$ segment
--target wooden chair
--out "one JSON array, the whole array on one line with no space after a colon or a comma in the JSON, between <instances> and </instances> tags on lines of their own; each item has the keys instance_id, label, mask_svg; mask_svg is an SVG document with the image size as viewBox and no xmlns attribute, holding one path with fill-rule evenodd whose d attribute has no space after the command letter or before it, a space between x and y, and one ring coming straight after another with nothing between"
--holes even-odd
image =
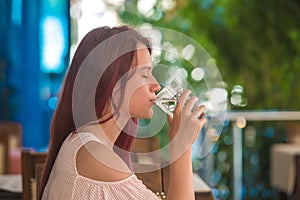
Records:
<instances>
[{"instance_id":1,"label":"wooden chair","mask_svg":"<svg viewBox=\"0 0 300 200\"><path fill-rule=\"evenodd\" d=\"M17 122L3 121L1 122L0 123L0 143L2 154L1 152L0 159L0 164L1 162L0 170L0 174L2 173L6 174L10 172L10 168L14 166L10 166L10 152L17 149L21 147L22 139L22 128L21 124Z\"/></svg>"},{"instance_id":2,"label":"wooden chair","mask_svg":"<svg viewBox=\"0 0 300 200\"><path fill-rule=\"evenodd\" d=\"M39 187L41 184L42 177L43 173L44 167L45 164L43 163L40 163L36 164L36 171L35 175L36 179L36 194L37 196L35 197L38 197L40 187L39 189Z\"/></svg>"},{"instance_id":3,"label":"wooden chair","mask_svg":"<svg viewBox=\"0 0 300 200\"><path fill-rule=\"evenodd\" d=\"M148 172L140 173L136 173L136 175L147 187L148 188L155 193L164 191L163 190L163 187L162 182L163 182L162 178L162 173L160 167L158 166L153 165L149 164L134 164L136 165L132 167L135 169L137 167L139 167ZM156 170L153 170L154 168ZM151 169L152 167L153 169Z\"/></svg>"},{"instance_id":4,"label":"wooden chair","mask_svg":"<svg viewBox=\"0 0 300 200\"><path fill-rule=\"evenodd\" d=\"M151 138L134 138L131 150L132 152L145 153L152 152L157 150L161 147L160 146L158 138L154 137L149 137ZM133 161L140 163L160 163L160 158L158 157L143 156L141 157L132 157Z\"/></svg>"},{"instance_id":5,"label":"wooden chair","mask_svg":"<svg viewBox=\"0 0 300 200\"><path fill-rule=\"evenodd\" d=\"M40 182L39 178L36 178L37 174L41 174L41 171L43 167L41 164L45 162L47 154L46 152L40 153L42 152L36 152L32 150L28 149L22 149L21 153L22 173L22 186L23 190L22 199L25 200L29 200L36 199L37 191L37 186Z\"/></svg>"}]
</instances>

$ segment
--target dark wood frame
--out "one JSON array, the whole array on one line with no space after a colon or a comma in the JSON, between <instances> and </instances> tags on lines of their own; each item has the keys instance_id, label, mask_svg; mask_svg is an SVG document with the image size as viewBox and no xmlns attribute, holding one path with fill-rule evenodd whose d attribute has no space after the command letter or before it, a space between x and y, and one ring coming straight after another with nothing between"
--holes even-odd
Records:
<instances>
[{"instance_id":1,"label":"dark wood frame","mask_svg":"<svg viewBox=\"0 0 300 200\"><path fill-rule=\"evenodd\" d=\"M31 185L31 179L35 179L37 170L36 171L36 166L45 162L47 155L47 153L45 152L36 152L32 150L28 149L22 149L21 153L22 173L22 188L23 190L22 195L22 199L25 200L31 200L31 194L32 190ZM37 185L38 187L39 180L37 180Z\"/></svg>"}]
</instances>

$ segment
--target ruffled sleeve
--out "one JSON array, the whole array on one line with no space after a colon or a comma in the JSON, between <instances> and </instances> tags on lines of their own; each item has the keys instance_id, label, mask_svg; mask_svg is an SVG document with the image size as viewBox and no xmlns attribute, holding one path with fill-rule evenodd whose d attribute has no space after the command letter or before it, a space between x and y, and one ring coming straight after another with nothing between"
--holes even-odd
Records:
<instances>
[{"instance_id":1,"label":"ruffled sleeve","mask_svg":"<svg viewBox=\"0 0 300 200\"><path fill-rule=\"evenodd\" d=\"M107 182L99 181L91 179L81 176L77 176L75 182L73 190L72 199L77 200L81 199L90 200L156 200L159 198L140 181L137 177L133 174L125 179L119 181L111 182Z\"/></svg>"}]
</instances>

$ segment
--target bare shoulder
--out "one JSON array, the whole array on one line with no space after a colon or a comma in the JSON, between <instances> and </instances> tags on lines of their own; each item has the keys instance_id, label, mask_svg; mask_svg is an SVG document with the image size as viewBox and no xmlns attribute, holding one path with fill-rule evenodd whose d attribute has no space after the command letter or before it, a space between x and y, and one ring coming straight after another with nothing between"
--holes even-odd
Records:
<instances>
[{"instance_id":1,"label":"bare shoulder","mask_svg":"<svg viewBox=\"0 0 300 200\"><path fill-rule=\"evenodd\" d=\"M76 164L77 170L80 175L94 180L110 182L117 181L128 178L131 174L129 169L121 158L116 154L115 154L113 150L98 142L88 142L78 150L76 157Z\"/></svg>"}]
</instances>

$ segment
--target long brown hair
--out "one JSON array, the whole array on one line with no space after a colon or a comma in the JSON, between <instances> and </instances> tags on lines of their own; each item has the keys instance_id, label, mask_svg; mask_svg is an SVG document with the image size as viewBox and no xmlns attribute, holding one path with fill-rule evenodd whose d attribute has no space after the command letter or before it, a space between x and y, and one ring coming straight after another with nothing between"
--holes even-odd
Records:
<instances>
[{"instance_id":1,"label":"long brown hair","mask_svg":"<svg viewBox=\"0 0 300 200\"><path fill-rule=\"evenodd\" d=\"M76 132L76 128L95 119L89 109L91 102L86 102L84 97L94 95L94 113L96 113L98 119L106 112L107 104L111 99L113 90L118 81L122 82L121 93L125 86L128 72L131 68L138 43L145 44L151 54L150 44L148 40L141 36L138 32L127 26L121 26L112 28L106 27L97 28L89 32L82 40L77 48L63 83L58 104L51 123L49 149L38 196L40 200L42 195L58 153L63 142L71 132ZM74 85L77 77L81 68L89 66L96 69L96 73L91 72L90 76L101 76L96 80L100 80L96 84L96 92L86 84L93 84L89 80L85 80L81 96L76 101L79 106L74 105ZM129 165L129 154L123 153L130 150L133 139L134 138L126 133L130 132L134 136L136 131L131 120L131 123L127 124L117 139L115 145L122 149L126 150L121 152L115 149L115 150ZM103 67L104 59L113 58L111 62L107 65ZM92 62L88 62L88 58L91 53L95 54ZM109 41L109 39L117 35L121 35L117 40L113 39ZM81 111L85 112L74 113L74 106ZM113 117L111 116L98 123L102 123ZM106 44L99 49L97 47L106 42ZM124 53L124 48L132 50ZM132 119L135 124L138 119ZM115 105L116 109L120 105Z\"/></svg>"}]
</instances>

